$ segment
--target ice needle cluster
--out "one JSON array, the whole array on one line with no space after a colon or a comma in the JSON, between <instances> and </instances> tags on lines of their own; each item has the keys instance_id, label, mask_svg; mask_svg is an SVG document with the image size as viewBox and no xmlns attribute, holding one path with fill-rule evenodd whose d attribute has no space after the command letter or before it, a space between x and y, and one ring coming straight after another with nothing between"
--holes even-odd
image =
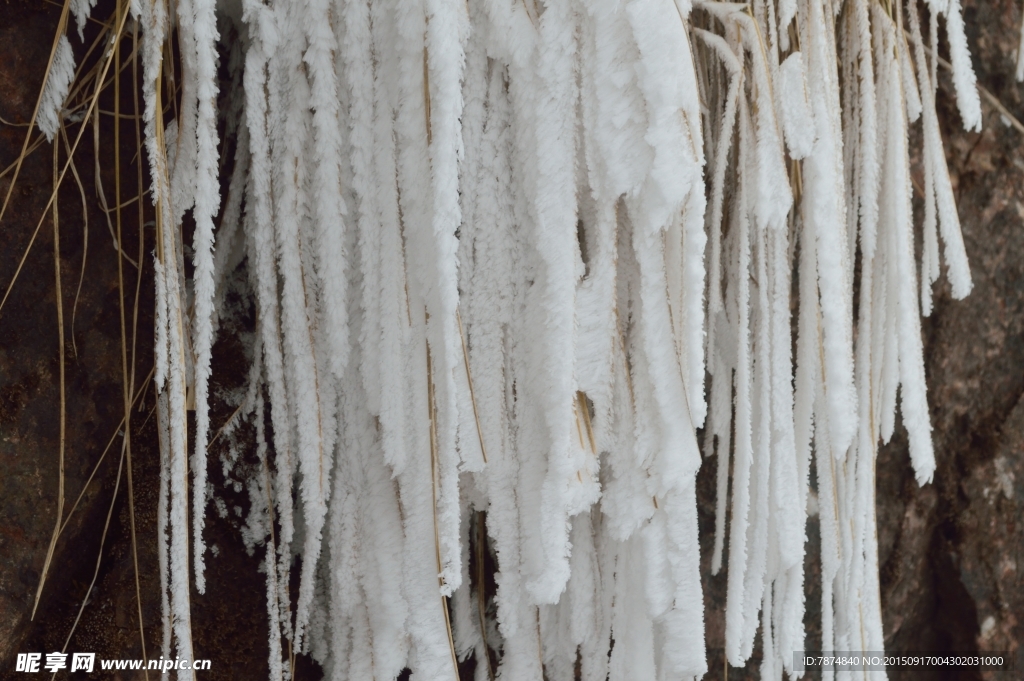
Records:
<instances>
[{"instance_id":1,"label":"ice needle cluster","mask_svg":"<svg viewBox=\"0 0 1024 681\"><path fill-rule=\"evenodd\" d=\"M883 649L874 512L876 447L893 435L898 402L918 483L928 483L935 469L919 320L932 309L932 288L944 261L955 299L969 293L971 281L936 115L938 24L944 24L959 111L965 128L980 128L981 113L958 0L753 0L749 4L679 0L175 0L132 0L132 13L142 28L147 145L159 237L155 255L158 412L161 431L160 545L166 656L190 657L189 587L204 588L211 353L233 281L256 312L248 383L236 417L256 433L245 540L263 548L272 680L290 678L292 653L310 652L332 680L393 679L408 667L414 680L454 679L458 662L474 657L477 679L582 681L701 678L707 670L695 483L702 458L717 456L717 512L711 570L728 572L724 646L729 664L744 666L760 633L762 679L794 678L792 651L805 648L805 529L810 512L820 520L823 650ZM916 245L910 141L920 125L923 215ZM184 253L182 223L190 211L191 253ZM61 74L51 100L67 89ZM194 438L185 424L195 408Z\"/></svg>"}]
</instances>

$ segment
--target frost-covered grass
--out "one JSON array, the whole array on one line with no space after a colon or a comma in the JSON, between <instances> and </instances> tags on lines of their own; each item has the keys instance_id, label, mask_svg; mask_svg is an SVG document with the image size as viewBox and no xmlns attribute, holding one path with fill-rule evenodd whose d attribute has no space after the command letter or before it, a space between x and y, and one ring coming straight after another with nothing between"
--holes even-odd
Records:
<instances>
[{"instance_id":1,"label":"frost-covered grass","mask_svg":"<svg viewBox=\"0 0 1024 681\"><path fill-rule=\"evenodd\" d=\"M756 0L749 4L679 0L399 0L240 0L132 0L130 15L140 29L145 138L156 219L156 372L162 459L159 526L165 657L191 658L189 580L203 593L211 348L227 310L226 292L240 271L257 318L247 389L234 419L254 422L257 466L245 481L253 506L243 532L247 545L264 547L272 679L290 678L290 654L309 651L332 679L394 678L407 666L418 679L453 679L458 661L475 655L477 678L540 680L598 679L699 678L707 671L694 479L703 459L717 455L717 512L712 570L727 569L726 653L729 664L744 666L761 631L763 679L793 675L791 651L803 648L805 526L809 508L818 508L822 530L822 649L882 650L874 505L875 451L893 432L898 397L917 481L926 484L935 470L919 327L944 260L955 298L967 296L971 280L935 112L938 20L944 23L959 111L967 130L981 127L981 113L958 1ZM39 106L38 127L52 139L74 74L74 54L62 31ZM915 261L909 131L921 121L924 207L921 261ZM469 573L470 528L483 528L495 565L496 597L487 602L481 573ZM187 277L180 233L188 210L194 219L193 265ZM73 0L79 27L92 9L90 0ZM190 443L185 415L195 399L196 434ZM228 148L234 153L230 177L220 177ZM174 39L180 63L164 64ZM808 499L812 467L819 499ZM163 79L177 72L180 92Z\"/></svg>"}]
</instances>

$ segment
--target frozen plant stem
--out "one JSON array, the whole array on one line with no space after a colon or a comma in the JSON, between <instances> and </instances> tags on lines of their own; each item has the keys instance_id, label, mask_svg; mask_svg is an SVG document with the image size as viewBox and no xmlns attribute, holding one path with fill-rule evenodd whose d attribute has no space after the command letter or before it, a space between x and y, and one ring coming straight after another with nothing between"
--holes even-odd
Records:
<instances>
[{"instance_id":1,"label":"frozen plant stem","mask_svg":"<svg viewBox=\"0 0 1024 681\"><path fill-rule=\"evenodd\" d=\"M705 455L719 455L713 571L727 565L726 658L742 667L760 629L765 679L794 674L789 651L803 647L805 531L814 456L822 531L823 649L882 648L872 489L878 441L891 437L898 407L910 436L912 465L922 485L935 471L919 322L945 258L955 298L970 292L971 278L935 114L936 56L923 42L917 3L807 0L754 0L749 5L695 0L480 0L243 0L237 4L187 0L135 0L129 6L142 31L144 130L156 216L156 372L162 465L159 528L165 655L191 656L189 580L203 593L212 347L219 333L237 333L235 299L256 310L249 385L231 420L254 420L260 465L251 471L225 458L225 473L247 486L253 506L243 536L264 547L272 679L290 679L295 653L311 653L332 680L397 677L408 666L416 679L452 679L466 656L476 656L477 679L582 679L699 678L707 672L696 516L697 429L704 427ZM953 80L964 127L978 129L982 118L958 0L926 0L933 36L941 16L949 39ZM910 193L910 131L921 121L926 238L917 264ZM63 26L38 121L45 133L67 89ZM189 210L195 224L189 271L182 250L182 223ZM216 448L246 446L234 425L216 433ZM195 402L196 436L187 442L186 412ZM467 524L480 530L471 571ZM180 91L164 78L181 73Z\"/></svg>"}]
</instances>

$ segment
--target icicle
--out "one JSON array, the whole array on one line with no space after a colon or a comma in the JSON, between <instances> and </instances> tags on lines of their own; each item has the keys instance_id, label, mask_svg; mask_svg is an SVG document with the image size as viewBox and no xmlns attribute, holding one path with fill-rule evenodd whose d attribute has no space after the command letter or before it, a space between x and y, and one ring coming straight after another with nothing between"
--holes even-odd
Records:
<instances>
[{"instance_id":1,"label":"icicle","mask_svg":"<svg viewBox=\"0 0 1024 681\"><path fill-rule=\"evenodd\" d=\"M659 673L668 678L699 678L707 672L704 626L704 612L699 569L700 557L696 515L693 511L696 505L695 481L690 481L680 490L673 491L662 499L667 520L667 554L673 591L673 608L660 620L663 628L662 663Z\"/></svg>"},{"instance_id":2,"label":"icicle","mask_svg":"<svg viewBox=\"0 0 1024 681\"><path fill-rule=\"evenodd\" d=\"M194 205L197 182L197 145L198 141L197 128L198 111L197 78L197 53L195 41L195 17L192 0L181 0L176 6L178 40L181 47L181 98L177 118L174 122L177 133L172 140L168 140L168 157L174 159L170 166L171 220L174 224L180 224L184 213Z\"/></svg>"},{"instance_id":3,"label":"icicle","mask_svg":"<svg viewBox=\"0 0 1024 681\"><path fill-rule=\"evenodd\" d=\"M279 305L272 220L270 143L265 92L267 81L267 62L275 50L279 38L273 12L257 2L246 3L244 17L253 27L253 45L247 53L243 84L246 96L246 119L249 130L252 166L247 191L248 248L252 265L250 274L256 294L259 329L265 365L276 456L274 488L281 534L277 539L278 563L278 597L280 622L288 629L290 618L286 615L291 604L283 596L287 587L291 558L291 546L294 530L292 500L294 463L279 322Z\"/></svg>"},{"instance_id":4,"label":"icicle","mask_svg":"<svg viewBox=\"0 0 1024 681\"><path fill-rule=\"evenodd\" d=\"M169 505L170 548L167 558L170 591L169 608L177 657L192 661L192 646L189 598L187 449L185 403L186 380L185 345L182 300L183 282L179 281L178 257L175 246L180 239L179 228L172 217L166 150L163 144L163 123L156 118L161 109L157 86L160 69L160 52L166 25L166 17L162 5L154 3L145 7L142 19L147 32L143 61L143 97L145 104L144 119L159 234L158 250L162 281L157 287L165 292L166 318L167 375L162 396L166 401L166 452ZM183 670L177 675L183 680L188 674Z\"/></svg>"},{"instance_id":5,"label":"icicle","mask_svg":"<svg viewBox=\"0 0 1024 681\"><path fill-rule=\"evenodd\" d=\"M762 643L764 651L760 672L760 679L781 679L782 670L776 667L777 660L775 654L776 644L772 628L772 596L770 590L766 590L763 596L761 611L761 619Z\"/></svg>"},{"instance_id":6,"label":"icicle","mask_svg":"<svg viewBox=\"0 0 1024 681\"><path fill-rule=\"evenodd\" d=\"M904 34L896 36L897 55L900 65L901 81L903 85L903 94L905 99L908 121L912 123L918 120L923 110L923 105L917 78L915 77L905 31Z\"/></svg>"},{"instance_id":7,"label":"icicle","mask_svg":"<svg viewBox=\"0 0 1024 681\"><path fill-rule=\"evenodd\" d=\"M922 226L923 241L921 271L921 307L923 316L930 316L932 309L931 287L940 274L937 227L938 219L936 208L936 186L940 179L935 176L937 171L948 177L944 156L941 160L941 168L936 168L936 161L933 147L926 143L923 155L924 177L924 193L925 207ZM911 26L911 36L915 50L915 59L918 65L919 81L922 86L920 90L922 101L922 123L927 137L931 121L935 114L934 107L934 92L930 83L920 31L920 24L916 7L909 7L907 12Z\"/></svg>"},{"instance_id":8,"label":"icicle","mask_svg":"<svg viewBox=\"0 0 1024 681\"><path fill-rule=\"evenodd\" d=\"M434 232L435 200L431 151L433 119L428 110L433 100L429 45L424 43L427 22L426 7L416 4L403 4L371 16L375 44L379 50L391 50L389 39L399 46L390 60L382 63L381 83L391 85L387 101L397 105L394 132L397 166L387 166L394 161L384 160L380 170L386 192L379 204L387 211L381 255L386 267L388 306L384 322L392 343L405 340L393 355L381 354L381 362L405 364L406 373L394 387L406 395L400 422L387 413L389 421L406 429L392 435L405 441L397 477L405 536L403 575L408 600L410 656L417 661L415 678L438 678L454 676L456 659L446 634L445 585L457 586L460 575L458 545L458 492L449 487L456 474L454 393L452 370L456 335L444 333L455 325L454 306L446 311L442 304L454 282L445 278L445 272L456 274L445 254L455 255L454 244ZM441 129L436 144L455 144ZM443 112L450 112L449 102L437 102ZM397 178L396 194L391 192L390 177ZM385 454L392 443L385 439ZM458 223L444 226L453 231ZM454 156L450 172L456 171Z\"/></svg>"}]
</instances>

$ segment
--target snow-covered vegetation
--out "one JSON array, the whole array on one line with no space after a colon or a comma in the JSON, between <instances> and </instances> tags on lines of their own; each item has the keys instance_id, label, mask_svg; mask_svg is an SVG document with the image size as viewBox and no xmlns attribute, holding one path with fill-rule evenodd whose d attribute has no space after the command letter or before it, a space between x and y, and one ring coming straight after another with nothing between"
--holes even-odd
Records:
<instances>
[{"instance_id":1,"label":"snow-covered vegetation","mask_svg":"<svg viewBox=\"0 0 1024 681\"><path fill-rule=\"evenodd\" d=\"M310 652L331 679L455 678L457 662L474 655L478 680L698 679L707 672L695 485L700 465L717 465L717 509L712 570L727 570L726 653L730 665L745 665L760 630L761 678L795 677L792 651L804 649L804 559L808 513L820 519L823 650L883 650L873 496L877 446L893 435L898 404L920 485L935 471L919 317L929 314L942 261L956 298L968 295L971 280L936 114L939 21L943 23L963 126L980 128L981 112L958 0L752 0L750 4L680 0L175 0L133 0L123 20L141 28L146 148L159 237L155 252L158 415L161 433L160 546L165 656L191 657L189 583L204 591L211 353L233 286L256 311L248 383L233 424L251 423L258 463L241 480L252 502L243 537L264 555L272 680L289 679L291 652ZM52 137L74 69L71 47L62 35L37 120ZM923 215L916 245L910 139L920 125ZM188 211L195 229L187 271L181 227ZM73 14L82 25L93 2L73 0ZM190 442L186 420L193 400L196 428ZM164 81L176 71L181 92Z\"/></svg>"}]
</instances>

